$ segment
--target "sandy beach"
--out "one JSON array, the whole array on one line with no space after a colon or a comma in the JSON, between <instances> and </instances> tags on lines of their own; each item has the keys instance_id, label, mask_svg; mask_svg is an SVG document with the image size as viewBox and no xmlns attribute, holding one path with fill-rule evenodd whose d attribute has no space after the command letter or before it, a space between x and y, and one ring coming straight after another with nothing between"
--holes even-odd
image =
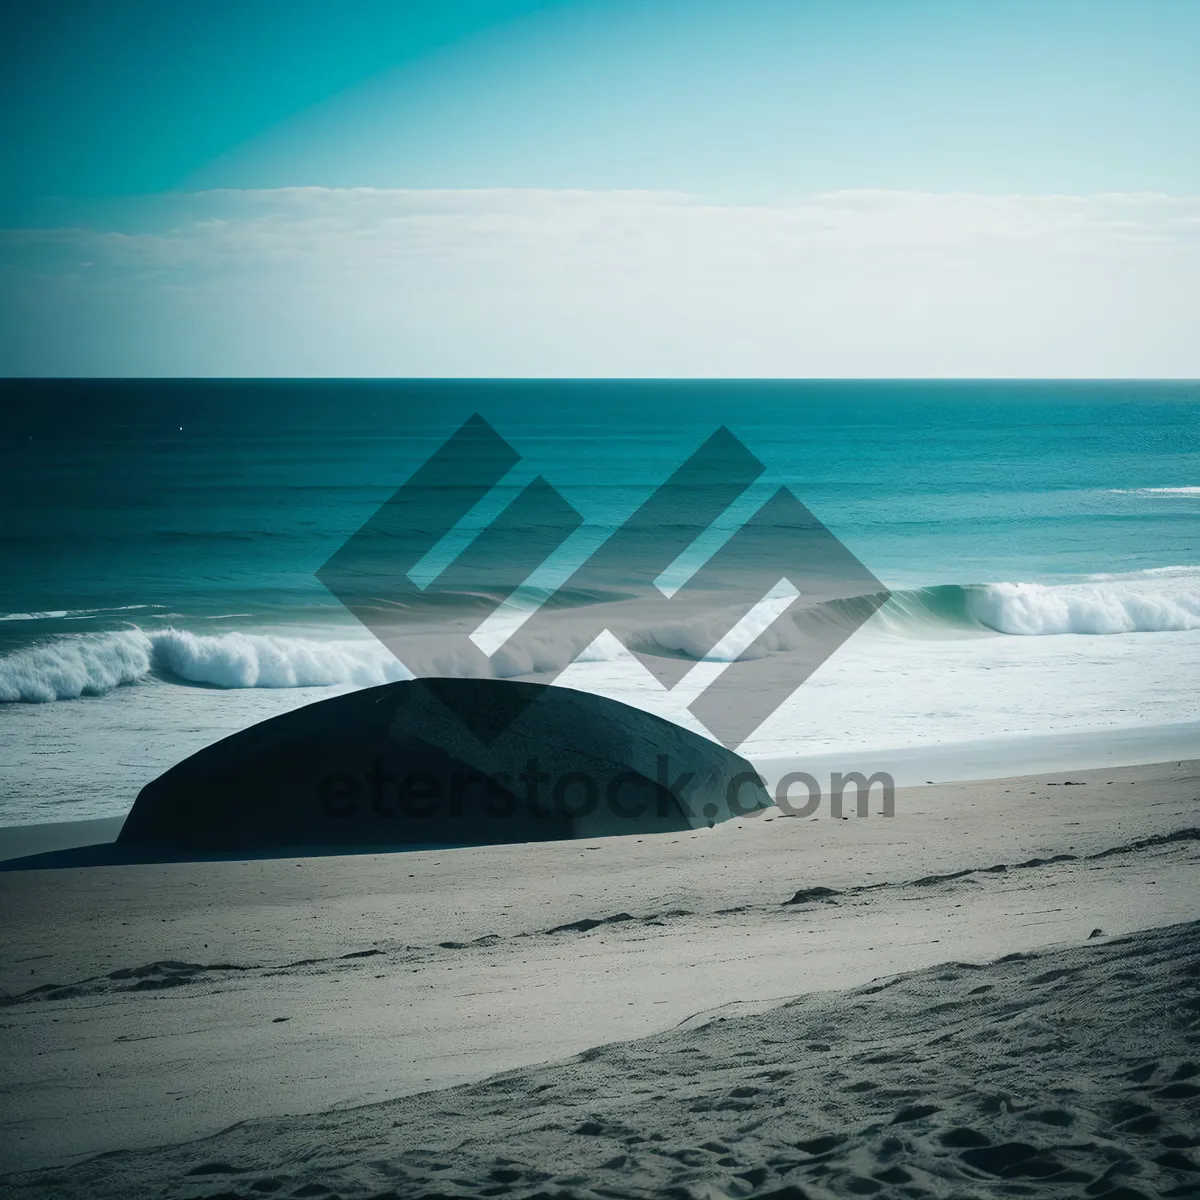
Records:
<instances>
[{"instance_id":1,"label":"sandy beach","mask_svg":"<svg viewBox=\"0 0 1200 1200\"><path fill-rule=\"evenodd\" d=\"M928 1194L1175 1194L1195 1180L1195 968L1200 761L900 789L894 816L786 818L777 810L702 832L382 855L0 873L4 1061L0 1145L3 1190L10 1195L615 1195L758 1196Z\"/></svg>"}]
</instances>

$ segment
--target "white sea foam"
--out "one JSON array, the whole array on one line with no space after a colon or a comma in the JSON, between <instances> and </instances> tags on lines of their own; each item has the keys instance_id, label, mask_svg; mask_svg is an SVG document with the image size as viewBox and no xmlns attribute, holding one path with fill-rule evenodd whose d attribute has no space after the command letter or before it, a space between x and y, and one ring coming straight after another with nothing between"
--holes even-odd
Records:
<instances>
[{"instance_id":1,"label":"white sea foam","mask_svg":"<svg viewBox=\"0 0 1200 1200\"><path fill-rule=\"evenodd\" d=\"M481 661L474 651L464 657L461 634L413 633L394 643L395 654L373 639L323 640L279 634L233 632L201 634L174 628L150 631L135 628L104 634L63 635L0 657L0 702L40 702L102 694L151 675L224 689L370 686L418 675L460 676L477 672ZM1200 570L1172 567L1058 585L1021 582L941 586L897 592L870 624L874 634L898 639L1002 634L1016 636L1159 633L1200 629ZM557 633L536 638L515 637L484 662L487 673L498 678L516 678L559 671L574 662L613 662L625 652L615 640L596 639L591 616L576 628L565 617ZM681 655L699 661L710 658L737 615L708 612L675 622L646 624L627 640L638 653ZM802 646L814 611L802 609L770 625L769 636L754 641L754 656L787 655ZM857 628L854 601L818 605L815 617Z\"/></svg>"},{"instance_id":2,"label":"white sea foam","mask_svg":"<svg viewBox=\"0 0 1200 1200\"><path fill-rule=\"evenodd\" d=\"M77 619L98 616L110 613L121 613L162 607L158 605L138 604L107 608L22 612L0 614L0 622L15 621L35 621L57 619Z\"/></svg>"},{"instance_id":3,"label":"white sea foam","mask_svg":"<svg viewBox=\"0 0 1200 1200\"><path fill-rule=\"evenodd\" d=\"M1182 486L1178 487L1164 487L1121 489L1112 489L1114 494L1157 496L1200 496L1200 486Z\"/></svg>"},{"instance_id":4,"label":"white sea foam","mask_svg":"<svg viewBox=\"0 0 1200 1200\"><path fill-rule=\"evenodd\" d=\"M159 631L125 630L111 633L61 636L0 658L0 702L43 702L103 694L123 685L135 683L153 674L221 689L286 688L344 685L363 687L410 678L412 674L450 676L468 674L474 667L459 654L459 640L434 634L415 635L398 646L403 662L372 638L332 641L236 631L208 636L172 628ZM588 637L566 630L561 636L535 639L519 646L504 647L489 661L490 673L500 679L560 670L574 660L592 661L600 651L588 651Z\"/></svg>"},{"instance_id":5,"label":"white sea foam","mask_svg":"<svg viewBox=\"0 0 1200 1200\"><path fill-rule=\"evenodd\" d=\"M0 658L0 702L41 702L102 694L122 685L134 683L157 671L186 681L223 688L290 688L343 684L367 686L409 677L409 672L382 647L373 641L331 642L235 632L218 635L198 635L185 631L170 629L149 633L140 630L62 637Z\"/></svg>"},{"instance_id":6,"label":"white sea foam","mask_svg":"<svg viewBox=\"0 0 1200 1200\"><path fill-rule=\"evenodd\" d=\"M1196 587L1200 590L1200 567L1189 565L1169 565L1129 572L1103 573L1094 573L1083 577L1089 581L1130 581L1172 579L1191 579L1195 581Z\"/></svg>"},{"instance_id":7,"label":"white sea foam","mask_svg":"<svg viewBox=\"0 0 1200 1200\"><path fill-rule=\"evenodd\" d=\"M155 667L191 681L226 688L285 688L345 684L368 686L410 677L407 670L374 641L324 641L235 632L218 635L199 635L173 629L150 635Z\"/></svg>"},{"instance_id":8,"label":"white sea foam","mask_svg":"<svg viewBox=\"0 0 1200 1200\"><path fill-rule=\"evenodd\" d=\"M1018 635L1154 633L1200 629L1200 594L1140 587L1130 584L1100 582L1075 585L1049 586L1033 583L999 583L968 590L967 611L979 624L1003 634Z\"/></svg>"},{"instance_id":9,"label":"white sea foam","mask_svg":"<svg viewBox=\"0 0 1200 1200\"><path fill-rule=\"evenodd\" d=\"M119 633L95 637L67 637L23 650L0 659L0 702L43 702L105 693L121 685L135 682L150 673L151 645L149 638L133 633Z\"/></svg>"}]
</instances>

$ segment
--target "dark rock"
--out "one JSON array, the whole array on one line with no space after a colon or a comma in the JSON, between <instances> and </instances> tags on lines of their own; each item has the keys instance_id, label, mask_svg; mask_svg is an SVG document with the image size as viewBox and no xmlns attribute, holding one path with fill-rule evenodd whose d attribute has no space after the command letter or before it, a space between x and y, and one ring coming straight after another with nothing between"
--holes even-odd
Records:
<instances>
[{"instance_id":1,"label":"dark rock","mask_svg":"<svg viewBox=\"0 0 1200 1200\"><path fill-rule=\"evenodd\" d=\"M962 1160L971 1166L993 1175L1003 1175L1012 1173L1038 1154L1037 1147L1023 1143L1011 1142L989 1147L965 1150L960 1156Z\"/></svg>"},{"instance_id":2,"label":"dark rock","mask_svg":"<svg viewBox=\"0 0 1200 1200\"><path fill-rule=\"evenodd\" d=\"M633 916L628 913L622 912L603 918L586 918L554 927L546 931L549 934L556 934L562 932L587 932L601 925L619 923L634 920Z\"/></svg>"},{"instance_id":3,"label":"dark rock","mask_svg":"<svg viewBox=\"0 0 1200 1200\"><path fill-rule=\"evenodd\" d=\"M940 1107L932 1104L917 1104L903 1108L894 1115L891 1124L900 1124L922 1119L941 1111Z\"/></svg>"},{"instance_id":4,"label":"dark rock","mask_svg":"<svg viewBox=\"0 0 1200 1200\"><path fill-rule=\"evenodd\" d=\"M784 905L803 904L813 902L832 902L832 898L840 893L833 889L821 886L817 886L798 890L791 899L783 902Z\"/></svg>"},{"instance_id":5,"label":"dark rock","mask_svg":"<svg viewBox=\"0 0 1200 1200\"><path fill-rule=\"evenodd\" d=\"M501 843L698 829L771 804L760 780L747 760L671 722L615 701L556 686L482 679L413 680L353 692L295 710L225 738L179 763L142 789L119 836L116 848L134 854L221 855L303 850L321 851Z\"/></svg>"}]
</instances>

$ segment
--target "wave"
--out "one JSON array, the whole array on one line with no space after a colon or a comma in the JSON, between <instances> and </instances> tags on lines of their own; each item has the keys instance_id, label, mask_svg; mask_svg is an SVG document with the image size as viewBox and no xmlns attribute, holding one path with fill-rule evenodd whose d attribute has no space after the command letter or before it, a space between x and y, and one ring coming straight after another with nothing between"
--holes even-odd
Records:
<instances>
[{"instance_id":1,"label":"wave","mask_svg":"<svg viewBox=\"0 0 1200 1200\"><path fill-rule=\"evenodd\" d=\"M1111 489L1114 494L1149 496L1175 496L1200 497L1200 486L1179 486L1177 487L1153 487L1126 489Z\"/></svg>"},{"instance_id":2,"label":"wave","mask_svg":"<svg viewBox=\"0 0 1200 1200\"><path fill-rule=\"evenodd\" d=\"M1200 596L1181 594L1155 594L1116 585L1099 584L1053 587L1029 583L993 584L972 598L970 608L980 624L1004 634L1019 635L1148 633L1200 629Z\"/></svg>"},{"instance_id":3,"label":"wave","mask_svg":"<svg viewBox=\"0 0 1200 1200\"><path fill-rule=\"evenodd\" d=\"M313 687L343 684L364 687L410 677L410 673L381 646L371 641L325 642L271 635L234 632L217 635L198 635L173 628L150 633L135 629L105 634L65 636L0 658L0 702L43 702L102 694L157 674L192 683L228 689Z\"/></svg>"},{"instance_id":4,"label":"wave","mask_svg":"<svg viewBox=\"0 0 1200 1200\"><path fill-rule=\"evenodd\" d=\"M119 614L163 607L156 604L136 604L107 608L95 608L64 610L9 613L0 613L0 622L19 621L38 621L56 619L77 619L114 614Z\"/></svg>"},{"instance_id":5,"label":"wave","mask_svg":"<svg viewBox=\"0 0 1200 1200\"><path fill-rule=\"evenodd\" d=\"M1169 578L1195 578L1200 575L1200 567L1177 565L1161 566L1129 572L1111 573L1096 573L1083 576L1087 581L1139 581Z\"/></svg>"},{"instance_id":6,"label":"wave","mask_svg":"<svg viewBox=\"0 0 1200 1200\"><path fill-rule=\"evenodd\" d=\"M895 591L870 621L876 631L900 637L1002 634L1011 636L1078 635L1173 632L1200 629L1200 572L1195 568L1167 568L1122 580L1052 585L1027 582L940 585ZM807 608L798 605L787 620L777 622L755 652L759 654L793 651L827 624L855 630L872 611L870 596L829 601ZM720 623L698 619L644 632L633 639L635 648L654 652L655 648L699 659L719 635Z\"/></svg>"},{"instance_id":7,"label":"wave","mask_svg":"<svg viewBox=\"0 0 1200 1200\"><path fill-rule=\"evenodd\" d=\"M458 636L427 633L404 637L399 659L373 639L330 641L263 633L198 634L174 628L151 631L135 628L109 633L63 635L0 657L0 702L43 702L105 693L153 677L225 689L317 687L339 685L365 687L421 675L455 676L474 672L476 664L462 658ZM867 616L875 633L897 637L1099 635L1200 630L1200 568L1172 567L1064 584L1021 582L943 585L896 591L876 613L877 597L864 596L796 606L785 619L773 622L752 648L757 656L795 651L828 624L856 630ZM492 655L487 668L498 679L558 671L575 661L609 661L626 651L613 639L593 639L593 631L564 622L557 636L511 640ZM631 651L697 660L708 658L731 622L711 612L674 622L650 625L626 637Z\"/></svg>"},{"instance_id":8,"label":"wave","mask_svg":"<svg viewBox=\"0 0 1200 1200\"><path fill-rule=\"evenodd\" d=\"M1013 636L1090 635L1175 632L1200 629L1200 572L1186 568L1165 568L1161 573L1145 572L1138 576L1053 585L1028 582L1002 582L986 584L948 585L894 594L881 612L881 624L898 632L921 626L970 628Z\"/></svg>"}]
</instances>

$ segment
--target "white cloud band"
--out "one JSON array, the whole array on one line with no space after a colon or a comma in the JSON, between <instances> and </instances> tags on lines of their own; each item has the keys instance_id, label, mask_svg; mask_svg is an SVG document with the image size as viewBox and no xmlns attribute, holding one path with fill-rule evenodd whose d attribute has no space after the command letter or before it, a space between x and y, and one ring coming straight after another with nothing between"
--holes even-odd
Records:
<instances>
[{"instance_id":1,"label":"white cloud band","mask_svg":"<svg viewBox=\"0 0 1200 1200\"><path fill-rule=\"evenodd\" d=\"M46 374L672 376L1198 376L1200 361L1200 199L1157 195L1011 196L848 191L774 204L716 204L676 193L521 190L449 191L291 188L267 191L214 191L156 198L117 220L3 234L0 289L11 332L0 336L0 373Z\"/></svg>"}]
</instances>

